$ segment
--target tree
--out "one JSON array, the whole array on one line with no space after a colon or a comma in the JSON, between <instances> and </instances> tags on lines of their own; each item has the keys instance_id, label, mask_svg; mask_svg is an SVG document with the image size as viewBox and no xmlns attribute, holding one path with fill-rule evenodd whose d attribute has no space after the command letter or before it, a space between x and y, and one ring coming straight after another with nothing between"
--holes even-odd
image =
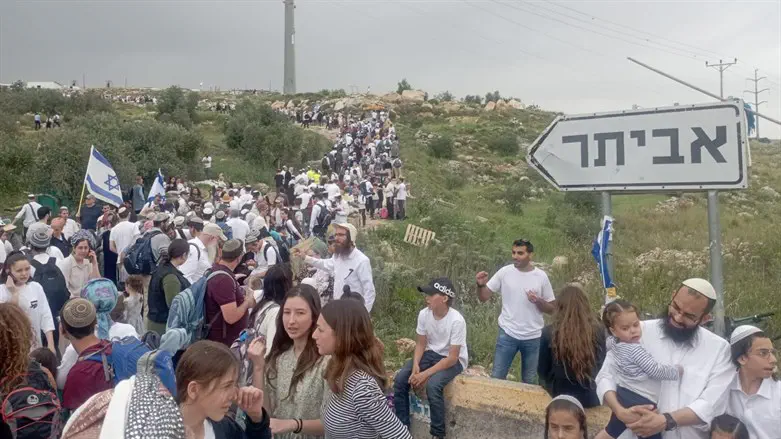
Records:
<instances>
[{"instance_id":1,"label":"tree","mask_svg":"<svg viewBox=\"0 0 781 439\"><path fill-rule=\"evenodd\" d=\"M10 89L13 91L21 91L25 89L26 88L26 84L21 80L17 80L11 84Z\"/></svg>"},{"instance_id":2,"label":"tree","mask_svg":"<svg viewBox=\"0 0 781 439\"><path fill-rule=\"evenodd\" d=\"M197 123L197 108L199 97L198 92L189 92L185 93L183 89L177 86L173 86L164 90L161 95L157 105L158 115L157 117L159 121L175 123L186 128L190 129L194 123Z\"/></svg>"},{"instance_id":3,"label":"tree","mask_svg":"<svg viewBox=\"0 0 781 439\"><path fill-rule=\"evenodd\" d=\"M489 102L498 102L501 98L499 91L495 91L492 93L490 92L486 93L485 98L486 103Z\"/></svg>"},{"instance_id":4,"label":"tree","mask_svg":"<svg viewBox=\"0 0 781 439\"><path fill-rule=\"evenodd\" d=\"M429 146L431 155L437 158L450 159L454 158L454 144L451 138L446 136L442 136L442 137L434 139L430 142Z\"/></svg>"},{"instance_id":5,"label":"tree","mask_svg":"<svg viewBox=\"0 0 781 439\"><path fill-rule=\"evenodd\" d=\"M449 102L453 100L454 99L454 95L448 91L445 91L435 96L435 100L436 99L441 102Z\"/></svg>"},{"instance_id":6,"label":"tree","mask_svg":"<svg viewBox=\"0 0 781 439\"><path fill-rule=\"evenodd\" d=\"M481 105L482 101L482 100L481 96L477 95L468 95L464 97L464 102L467 104L474 104Z\"/></svg>"},{"instance_id":7,"label":"tree","mask_svg":"<svg viewBox=\"0 0 781 439\"><path fill-rule=\"evenodd\" d=\"M400 82L398 82L397 92L398 94L402 94L404 90L410 90L414 89L412 87L404 77Z\"/></svg>"}]
</instances>

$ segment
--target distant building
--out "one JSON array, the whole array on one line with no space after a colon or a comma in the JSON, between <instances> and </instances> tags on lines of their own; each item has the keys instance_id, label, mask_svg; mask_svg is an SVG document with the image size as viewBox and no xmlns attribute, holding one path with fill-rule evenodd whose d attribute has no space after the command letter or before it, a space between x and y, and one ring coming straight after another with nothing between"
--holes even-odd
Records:
<instances>
[{"instance_id":1,"label":"distant building","mask_svg":"<svg viewBox=\"0 0 781 439\"><path fill-rule=\"evenodd\" d=\"M29 88L45 89L56 90L77 90L80 88L76 86L72 86L68 87L58 82L52 81L44 81L42 82L26 82L26 86L29 90Z\"/></svg>"}]
</instances>

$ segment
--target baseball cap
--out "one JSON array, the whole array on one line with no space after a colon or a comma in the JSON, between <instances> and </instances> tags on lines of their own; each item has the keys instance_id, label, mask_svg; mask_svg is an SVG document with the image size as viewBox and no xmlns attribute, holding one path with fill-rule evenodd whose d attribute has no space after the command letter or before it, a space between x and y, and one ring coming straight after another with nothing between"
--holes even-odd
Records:
<instances>
[{"instance_id":1,"label":"baseball cap","mask_svg":"<svg viewBox=\"0 0 781 439\"><path fill-rule=\"evenodd\" d=\"M93 324L96 320L96 308L89 300L80 297L78 298L71 299L66 302L60 314L63 321L69 326L73 328L83 328Z\"/></svg>"},{"instance_id":2,"label":"baseball cap","mask_svg":"<svg viewBox=\"0 0 781 439\"><path fill-rule=\"evenodd\" d=\"M742 325L735 328L730 337L730 345L734 345L744 339L754 334L759 333L764 331L754 326L748 325Z\"/></svg>"},{"instance_id":3,"label":"baseball cap","mask_svg":"<svg viewBox=\"0 0 781 439\"><path fill-rule=\"evenodd\" d=\"M224 241L227 241L227 238L223 232L223 231L218 225L213 223L208 223L210 224L206 224L202 233L213 236L215 236Z\"/></svg>"},{"instance_id":4,"label":"baseball cap","mask_svg":"<svg viewBox=\"0 0 781 439\"><path fill-rule=\"evenodd\" d=\"M423 286L418 286L419 291L428 295L438 294L442 294L451 298L455 298L455 289L452 283L448 278L444 277L440 277L435 279L431 281L429 285Z\"/></svg>"},{"instance_id":5,"label":"baseball cap","mask_svg":"<svg viewBox=\"0 0 781 439\"><path fill-rule=\"evenodd\" d=\"M713 300L717 300L716 292L714 288L710 282L704 279L698 278L691 278L683 281L682 285L703 295L709 299Z\"/></svg>"}]
</instances>

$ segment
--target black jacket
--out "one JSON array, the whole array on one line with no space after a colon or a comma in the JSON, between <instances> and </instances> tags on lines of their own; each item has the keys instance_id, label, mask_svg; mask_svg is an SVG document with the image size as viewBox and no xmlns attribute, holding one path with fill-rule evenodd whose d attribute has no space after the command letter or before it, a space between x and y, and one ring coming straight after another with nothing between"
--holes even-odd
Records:
<instances>
[{"instance_id":1,"label":"black jacket","mask_svg":"<svg viewBox=\"0 0 781 439\"><path fill-rule=\"evenodd\" d=\"M593 347L596 355L596 363L594 368L591 372L591 379L586 382L579 382L570 368L554 359L551 343L552 335L552 328L550 325L543 328L540 343L538 370L540 384L552 397L567 394L577 398L585 408L600 406L596 393L596 384L594 380L603 363L606 353L604 328L596 327L598 337L597 341Z\"/></svg>"},{"instance_id":2,"label":"black jacket","mask_svg":"<svg viewBox=\"0 0 781 439\"><path fill-rule=\"evenodd\" d=\"M149 308L148 313L148 317L150 321L158 323L166 323L168 318L169 309L163 288L163 279L170 274L174 274L180 282L180 291L190 287L190 283L176 267L168 261L158 267L152 276L149 284L148 303Z\"/></svg>"},{"instance_id":3,"label":"black jacket","mask_svg":"<svg viewBox=\"0 0 781 439\"><path fill-rule=\"evenodd\" d=\"M247 415L246 430L242 430L240 426L232 419L226 416L219 422L210 421L215 433L215 439L272 439L270 427L270 419L264 408L263 413L263 419L258 423L253 422Z\"/></svg>"}]
</instances>

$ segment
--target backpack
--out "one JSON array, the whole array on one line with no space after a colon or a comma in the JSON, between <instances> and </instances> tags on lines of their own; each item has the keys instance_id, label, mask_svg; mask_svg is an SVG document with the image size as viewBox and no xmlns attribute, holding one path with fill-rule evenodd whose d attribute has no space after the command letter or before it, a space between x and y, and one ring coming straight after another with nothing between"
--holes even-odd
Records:
<instances>
[{"instance_id":1,"label":"backpack","mask_svg":"<svg viewBox=\"0 0 781 439\"><path fill-rule=\"evenodd\" d=\"M260 324L261 325L269 311L280 308L278 304L272 303L263 310L255 319L248 328L241 332L240 336L231 344L230 349L240 361L239 385L244 386L251 385L252 372L253 368L251 362L247 357L247 351L249 346L254 339L258 337L262 337L266 338L267 334L261 332ZM273 340L266 340L266 345L270 346Z\"/></svg>"},{"instance_id":2,"label":"backpack","mask_svg":"<svg viewBox=\"0 0 781 439\"><path fill-rule=\"evenodd\" d=\"M152 251L152 246L151 242L153 237L163 233L160 231L153 231L138 238L128 249L124 260L123 265L128 274L133 275L150 275L155 271L157 264Z\"/></svg>"},{"instance_id":3,"label":"backpack","mask_svg":"<svg viewBox=\"0 0 781 439\"><path fill-rule=\"evenodd\" d=\"M3 422L8 428L12 439L59 439L63 426L62 408L58 399L56 391L51 384L48 377L37 363L32 362L31 370L21 375L3 378L2 382L13 379L23 379L20 383L7 393L0 395L0 413Z\"/></svg>"},{"instance_id":4,"label":"backpack","mask_svg":"<svg viewBox=\"0 0 781 439\"><path fill-rule=\"evenodd\" d=\"M276 249L273 245L269 245L264 249L264 253L268 246L273 247L277 255L277 263L290 263L290 255L287 243L283 240L274 238L277 245ZM264 255L265 258L265 252Z\"/></svg>"},{"instance_id":5,"label":"backpack","mask_svg":"<svg viewBox=\"0 0 781 439\"><path fill-rule=\"evenodd\" d=\"M365 182L360 183L359 187L362 195L367 196L371 195L371 193L368 188L370 186L369 185L368 181L363 181Z\"/></svg>"},{"instance_id":6,"label":"backpack","mask_svg":"<svg viewBox=\"0 0 781 439\"><path fill-rule=\"evenodd\" d=\"M380 209L380 218L383 219L387 219L389 214L387 208L384 207Z\"/></svg>"},{"instance_id":7,"label":"backpack","mask_svg":"<svg viewBox=\"0 0 781 439\"><path fill-rule=\"evenodd\" d=\"M70 297L65 278L63 274L56 264L56 258L50 256L46 264L42 264L38 261L32 258L30 260L31 265L35 268L35 273L32 280L40 284L47 298L48 303L54 317L58 316L65 303Z\"/></svg>"},{"instance_id":8,"label":"backpack","mask_svg":"<svg viewBox=\"0 0 781 439\"><path fill-rule=\"evenodd\" d=\"M320 213L316 219L317 221L317 226L323 229L327 229L331 222L332 218L330 213L325 205L321 205Z\"/></svg>"},{"instance_id":9,"label":"backpack","mask_svg":"<svg viewBox=\"0 0 781 439\"><path fill-rule=\"evenodd\" d=\"M93 361L102 363L105 381L112 381L112 387L121 381L127 379L136 374L139 359L151 350L144 342L132 336L128 336L111 342L98 351L79 357L79 361ZM173 396L176 396L176 386L171 354L165 351L159 351L154 357L154 368L161 381ZM111 346L111 352L107 354L106 350Z\"/></svg>"},{"instance_id":10,"label":"backpack","mask_svg":"<svg viewBox=\"0 0 781 439\"><path fill-rule=\"evenodd\" d=\"M396 158L393 162L393 167L398 169L402 167L402 162L400 159Z\"/></svg>"},{"instance_id":11,"label":"backpack","mask_svg":"<svg viewBox=\"0 0 781 439\"><path fill-rule=\"evenodd\" d=\"M324 156L321 162L321 167L325 169L328 169L330 166L329 160L327 156Z\"/></svg>"},{"instance_id":12,"label":"backpack","mask_svg":"<svg viewBox=\"0 0 781 439\"><path fill-rule=\"evenodd\" d=\"M160 348L174 354L193 343L206 337L210 330L214 320L208 323L204 322L205 298L208 280L219 275L231 276L223 271L216 271L206 274L188 288L177 294L170 305L166 331L161 337Z\"/></svg>"}]
</instances>

